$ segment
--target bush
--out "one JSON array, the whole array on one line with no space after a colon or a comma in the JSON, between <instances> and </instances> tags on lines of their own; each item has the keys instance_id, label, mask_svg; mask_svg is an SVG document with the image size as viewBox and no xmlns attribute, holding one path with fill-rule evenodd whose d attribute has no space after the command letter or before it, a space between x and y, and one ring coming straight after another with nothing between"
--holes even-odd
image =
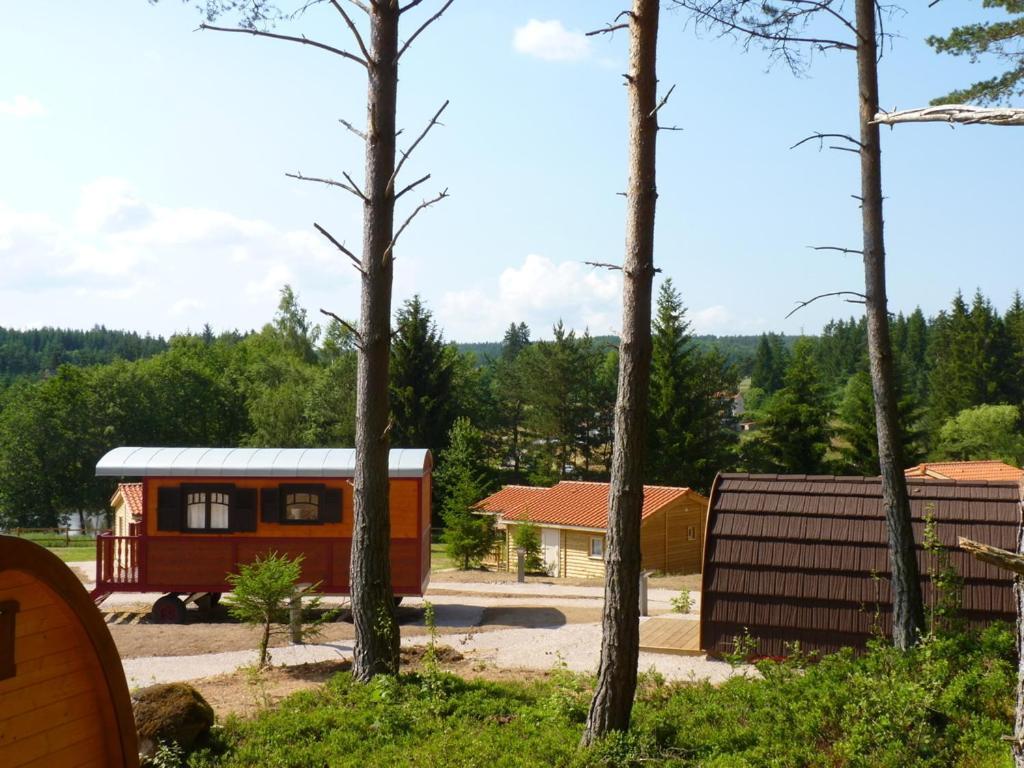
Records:
<instances>
[{"instance_id":1,"label":"bush","mask_svg":"<svg viewBox=\"0 0 1024 768\"><path fill-rule=\"evenodd\" d=\"M271 553L248 564L240 564L238 574L228 574L227 580L233 590L227 605L229 613L238 620L262 629L258 646L258 670L266 667L270 660L268 649L270 638L274 635L290 632L288 624L290 601L295 596L313 598L306 607L307 614L316 611L319 607L320 598L315 594L316 585L300 590L297 586L301 577L302 554L293 559L275 553ZM310 625L303 625L301 631L304 639L316 634L320 628L321 620Z\"/></svg>"},{"instance_id":2,"label":"bush","mask_svg":"<svg viewBox=\"0 0 1024 768\"><path fill-rule=\"evenodd\" d=\"M131 696L139 742L140 753L154 761L154 765L171 764L176 754L180 757L208 734L214 722L213 710L203 697L193 687L183 683L153 685L137 691Z\"/></svg>"},{"instance_id":3,"label":"bush","mask_svg":"<svg viewBox=\"0 0 1024 768\"><path fill-rule=\"evenodd\" d=\"M547 572L541 554L541 544L539 527L531 523L525 522L514 526L513 542L516 549L523 549L525 553L525 568L528 573L542 573Z\"/></svg>"},{"instance_id":4,"label":"bush","mask_svg":"<svg viewBox=\"0 0 1024 768\"><path fill-rule=\"evenodd\" d=\"M676 596L670 599L670 603L674 612L685 614L690 613L693 607L692 600L689 590L684 589Z\"/></svg>"}]
</instances>

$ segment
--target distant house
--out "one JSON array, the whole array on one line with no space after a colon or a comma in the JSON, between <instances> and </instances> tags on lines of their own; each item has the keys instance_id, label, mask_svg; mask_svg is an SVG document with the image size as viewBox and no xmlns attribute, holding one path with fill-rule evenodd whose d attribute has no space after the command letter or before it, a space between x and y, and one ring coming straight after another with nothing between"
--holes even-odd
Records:
<instances>
[{"instance_id":1,"label":"distant house","mask_svg":"<svg viewBox=\"0 0 1024 768\"><path fill-rule=\"evenodd\" d=\"M920 478L942 480L953 480L1020 481L1024 475L1024 470L1000 461L990 460L980 460L978 461L955 461L922 463L905 471L906 478Z\"/></svg>"},{"instance_id":2,"label":"distant house","mask_svg":"<svg viewBox=\"0 0 1024 768\"><path fill-rule=\"evenodd\" d=\"M507 486L476 504L477 512L495 515L497 526L505 532L505 552L499 567L514 571L517 562L514 541L515 526L528 521L539 528L544 562L549 574L558 577L603 577L609 483L563 481L550 488ZM686 487L645 486L641 528L642 568L672 573L692 573L700 570L708 499Z\"/></svg>"},{"instance_id":3,"label":"distant house","mask_svg":"<svg viewBox=\"0 0 1024 768\"><path fill-rule=\"evenodd\" d=\"M114 513L113 535L118 536L133 536L138 534L138 525L142 522L143 512L143 485L140 481L135 483L119 483L110 501L110 505Z\"/></svg>"},{"instance_id":4,"label":"distant house","mask_svg":"<svg viewBox=\"0 0 1024 768\"><path fill-rule=\"evenodd\" d=\"M892 623L891 568L880 478L874 477L720 474L712 487L702 581L700 648L714 655L733 650L735 638L747 633L756 640L758 655L785 656L796 642L806 651L833 652L844 646L863 647L876 630L889 635ZM908 481L913 529L919 548L927 515L935 519L937 536L963 580L962 611L968 622L975 625L995 620L1014 622L1016 615L1012 573L974 559L956 546L959 535L1005 549L1015 549L1021 510L1019 486L1010 482L932 480L913 478ZM934 598L927 571L933 557L919 551L925 604Z\"/></svg>"}]
</instances>

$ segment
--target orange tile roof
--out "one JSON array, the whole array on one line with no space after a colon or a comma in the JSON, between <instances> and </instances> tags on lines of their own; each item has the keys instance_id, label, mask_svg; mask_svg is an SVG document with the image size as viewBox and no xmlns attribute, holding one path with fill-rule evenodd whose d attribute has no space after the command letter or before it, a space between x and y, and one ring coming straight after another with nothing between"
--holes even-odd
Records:
<instances>
[{"instance_id":1,"label":"orange tile roof","mask_svg":"<svg viewBox=\"0 0 1024 768\"><path fill-rule=\"evenodd\" d=\"M496 493L478 503L476 508L482 511L499 513L504 521L529 521L534 523L587 528L605 529L607 525L607 515L609 483L575 481L563 481L550 488L536 488L521 486L506 486ZM642 518L646 518L669 503L693 491L684 487L649 486L644 486L644 498Z\"/></svg>"},{"instance_id":2,"label":"orange tile roof","mask_svg":"<svg viewBox=\"0 0 1024 768\"><path fill-rule=\"evenodd\" d=\"M117 488L110 501L113 507L115 504L115 500L120 496L124 501L125 506L130 514L135 517L142 517L143 505L142 483L119 483Z\"/></svg>"},{"instance_id":3,"label":"orange tile roof","mask_svg":"<svg viewBox=\"0 0 1024 768\"><path fill-rule=\"evenodd\" d=\"M930 462L920 464L905 471L906 477L919 477L948 480L1020 481L1024 474L1024 470L1000 461L988 460L981 461L943 462Z\"/></svg>"}]
</instances>

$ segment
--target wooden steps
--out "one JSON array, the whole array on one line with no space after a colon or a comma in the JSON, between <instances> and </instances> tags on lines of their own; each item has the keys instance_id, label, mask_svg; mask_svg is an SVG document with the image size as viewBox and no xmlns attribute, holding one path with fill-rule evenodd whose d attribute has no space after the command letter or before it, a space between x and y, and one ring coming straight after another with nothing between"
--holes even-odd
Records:
<instances>
[{"instance_id":1,"label":"wooden steps","mask_svg":"<svg viewBox=\"0 0 1024 768\"><path fill-rule=\"evenodd\" d=\"M699 620L680 617L656 617L642 620L640 626L640 651L686 655L704 655L699 646L700 624Z\"/></svg>"}]
</instances>

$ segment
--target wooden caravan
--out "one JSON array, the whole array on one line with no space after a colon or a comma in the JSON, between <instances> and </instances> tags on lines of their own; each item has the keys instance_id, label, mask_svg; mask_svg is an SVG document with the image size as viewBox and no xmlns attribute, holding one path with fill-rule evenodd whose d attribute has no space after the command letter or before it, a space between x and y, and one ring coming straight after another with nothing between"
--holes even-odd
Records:
<instances>
[{"instance_id":1,"label":"wooden caravan","mask_svg":"<svg viewBox=\"0 0 1024 768\"><path fill-rule=\"evenodd\" d=\"M69 765L97 768L137 767L139 762L132 708L119 655L102 617L78 578L56 556L32 542L0 535L0 766L7 768L62 768Z\"/></svg>"},{"instance_id":2,"label":"wooden caravan","mask_svg":"<svg viewBox=\"0 0 1024 768\"><path fill-rule=\"evenodd\" d=\"M240 565L272 552L303 557L303 581L318 583L325 594L348 594L353 515L353 485L356 457L350 449L124 448L113 449L99 461L96 472L98 476L141 477L141 516L135 535L101 534L97 540L96 600L112 592L167 592L153 607L158 620L182 621L185 601L207 597L213 601L229 588L225 578ZM431 457L429 451L417 449L391 450L389 465L390 484L391 572L395 596L421 595L429 582L430 556Z\"/></svg>"}]
</instances>

